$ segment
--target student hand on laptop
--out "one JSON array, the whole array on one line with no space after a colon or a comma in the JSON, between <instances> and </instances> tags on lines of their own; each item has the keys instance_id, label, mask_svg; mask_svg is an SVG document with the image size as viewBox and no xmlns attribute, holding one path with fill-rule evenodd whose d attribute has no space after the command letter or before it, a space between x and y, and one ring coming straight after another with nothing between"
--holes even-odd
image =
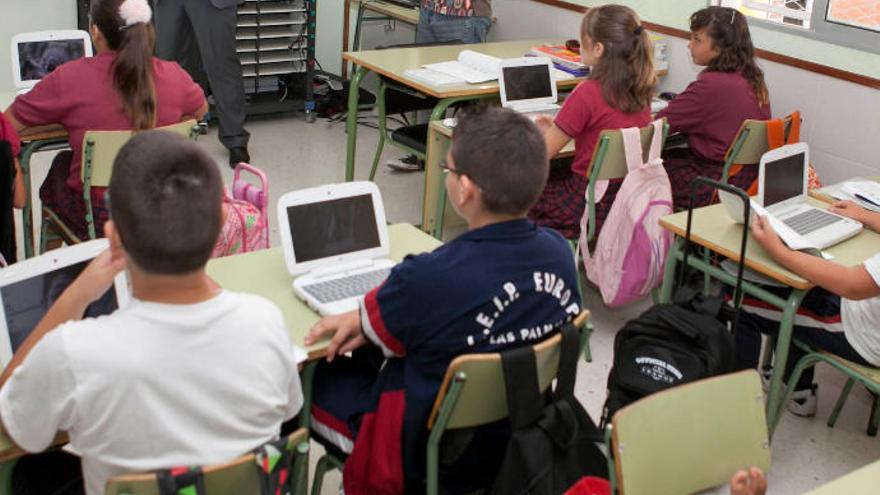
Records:
<instances>
[{"instance_id":1,"label":"student hand on laptop","mask_svg":"<svg viewBox=\"0 0 880 495\"><path fill-rule=\"evenodd\" d=\"M338 315L324 317L311 328L304 341L306 345L311 345L319 341L332 336L327 349L327 361L332 362L335 357L352 351L366 343L366 339L363 333L361 323L359 311L355 310Z\"/></svg>"},{"instance_id":2,"label":"student hand on laptop","mask_svg":"<svg viewBox=\"0 0 880 495\"><path fill-rule=\"evenodd\" d=\"M757 243L775 259L780 250L787 250L787 248L777 234L766 217L761 215L755 214L750 229L752 235Z\"/></svg>"},{"instance_id":3,"label":"student hand on laptop","mask_svg":"<svg viewBox=\"0 0 880 495\"><path fill-rule=\"evenodd\" d=\"M546 132L554 123L554 117L549 115L534 115L533 121L538 128L542 133Z\"/></svg>"},{"instance_id":4,"label":"student hand on laptop","mask_svg":"<svg viewBox=\"0 0 880 495\"><path fill-rule=\"evenodd\" d=\"M84 305L83 309L90 304L100 298L110 289L114 282L114 278L126 267L126 260L122 256L114 257L111 250L107 249L90 262L80 274L68 287L65 292L74 296Z\"/></svg>"},{"instance_id":5,"label":"student hand on laptop","mask_svg":"<svg viewBox=\"0 0 880 495\"><path fill-rule=\"evenodd\" d=\"M849 200L844 201L838 201L829 207L829 211L858 221L868 226L873 229L872 222L873 218L879 215L862 207L853 201Z\"/></svg>"}]
</instances>

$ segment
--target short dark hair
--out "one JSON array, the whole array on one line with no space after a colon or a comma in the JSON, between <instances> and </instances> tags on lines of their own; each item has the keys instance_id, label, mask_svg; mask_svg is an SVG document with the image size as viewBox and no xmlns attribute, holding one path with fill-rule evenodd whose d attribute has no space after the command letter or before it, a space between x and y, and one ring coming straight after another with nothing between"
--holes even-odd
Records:
<instances>
[{"instance_id":1,"label":"short dark hair","mask_svg":"<svg viewBox=\"0 0 880 495\"><path fill-rule=\"evenodd\" d=\"M460 116L453 132L452 153L456 168L460 173L469 176L482 192L483 207L490 212L498 214L515 215L523 214L533 206L545 187L549 171L549 164L544 137L533 123L526 117L509 109L485 106L472 109Z\"/></svg>"},{"instance_id":2,"label":"short dark hair","mask_svg":"<svg viewBox=\"0 0 880 495\"><path fill-rule=\"evenodd\" d=\"M180 135L165 131L146 131L138 133L122 147L114 162L109 189L111 216L126 251L137 266L150 273L175 275L193 272L203 267L209 258L219 235L221 224L222 179L213 160L196 144Z\"/></svg>"}]
</instances>

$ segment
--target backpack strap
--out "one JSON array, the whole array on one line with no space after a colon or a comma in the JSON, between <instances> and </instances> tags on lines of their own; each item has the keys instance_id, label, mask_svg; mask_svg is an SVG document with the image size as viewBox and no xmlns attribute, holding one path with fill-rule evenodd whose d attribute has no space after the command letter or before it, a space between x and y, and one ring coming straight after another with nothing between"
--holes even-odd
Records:
<instances>
[{"instance_id":1,"label":"backpack strap","mask_svg":"<svg viewBox=\"0 0 880 495\"><path fill-rule=\"evenodd\" d=\"M639 128L635 127L620 129L622 140L624 147L626 161L628 172L632 172L642 167L644 163L643 160L643 153Z\"/></svg>"},{"instance_id":2,"label":"backpack strap","mask_svg":"<svg viewBox=\"0 0 880 495\"><path fill-rule=\"evenodd\" d=\"M661 156L663 149L663 134L664 128L662 119L652 121L653 133L650 148L649 150L648 163L653 163L661 160Z\"/></svg>"},{"instance_id":3,"label":"backpack strap","mask_svg":"<svg viewBox=\"0 0 880 495\"><path fill-rule=\"evenodd\" d=\"M292 452L287 446L288 439L284 437L267 443L255 450L255 461L258 467L260 478L261 495L290 495L289 481Z\"/></svg>"},{"instance_id":4,"label":"backpack strap","mask_svg":"<svg viewBox=\"0 0 880 495\"><path fill-rule=\"evenodd\" d=\"M506 394L511 425L513 431L532 425L540 418L543 412L544 401L541 400L537 375L537 367L535 354L532 346L527 345L501 352L502 369L504 374Z\"/></svg>"},{"instance_id":5,"label":"backpack strap","mask_svg":"<svg viewBox=\"0 0 880 495\"><path fill-rule=\"evenodd\" d=\"M205 495L204 479L202 471L200 467L184 467L173 468L169 470L161 470L156 472L157 483L159 488L159 495Z\"/></svg>"},{"instance_id":6,"label":"backpack strap","mask_svg":"<svg viewBox=\"0 0 880 495\"><path fill-rule=\"evenodd\" d=\"M559 399L574 396L576 373L579 354L579 345L580 341L577 330L570 321L561 328L562 338L559 363L556 386L554 392L554 398Z\"/></svg>"}]
</instances>

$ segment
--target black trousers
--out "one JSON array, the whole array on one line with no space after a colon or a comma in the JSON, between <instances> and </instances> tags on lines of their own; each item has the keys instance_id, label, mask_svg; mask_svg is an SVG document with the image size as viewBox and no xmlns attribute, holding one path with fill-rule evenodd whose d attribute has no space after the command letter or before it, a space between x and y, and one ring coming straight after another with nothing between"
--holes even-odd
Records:
<instances>
[{"instance_id":1,"label":"black trousers","mask_svg":"<svg viewBox=\"0 0 880 495\"><path fill-rule=\"evenodd\" d=\"M208 92L214 96L219 124L219 139L225 147L230 148L247 146L250 134L244 129L245 115L245 97L241 66L236 50L236 30L237 6L216 8L210 0L153 0L155 7L155 22L157 31L156 44L157 56L162 59L176 61Z\"/></svg>"},{"instance_id":2,"label":"black trousers","mask_svg":"<svg viewBox=\"0 0 880 495\"><path fill-rule=\"evenodd\" d=\"M80 458L62 451L57 450L26 456L18 461L12 474L12 495L85 495Z\"/></svg>"}]
</instances>

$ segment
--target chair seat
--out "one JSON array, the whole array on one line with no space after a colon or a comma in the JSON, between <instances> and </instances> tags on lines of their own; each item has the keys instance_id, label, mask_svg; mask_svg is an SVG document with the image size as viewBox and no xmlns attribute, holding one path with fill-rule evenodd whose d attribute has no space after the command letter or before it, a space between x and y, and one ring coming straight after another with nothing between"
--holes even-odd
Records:
<instances>
[{"instance_id":1,"label":"chair seat","mask_svg":"<svg viewBox=\"0 0 880 495\"><path fill-rule=\"evenodd\" d=\"M391 139L396 142L416 150L422 153L426 153L428 129L428 124L418 124L395 129L391 134Z\"/></svg>"},{"instance_id":2,"label":"chair seat","mask_svg":"<svg viewBox=\"0 0 880 495\"><path fill-rule=\"evenodd\" d=\"M855 374L874 382L880 382L880 368L876 368L871 366L863 366L838 356L825 351L818 351L819 354L830 360L834 361L842 366L847 368Z\"/></svg>"}]
</instances>

